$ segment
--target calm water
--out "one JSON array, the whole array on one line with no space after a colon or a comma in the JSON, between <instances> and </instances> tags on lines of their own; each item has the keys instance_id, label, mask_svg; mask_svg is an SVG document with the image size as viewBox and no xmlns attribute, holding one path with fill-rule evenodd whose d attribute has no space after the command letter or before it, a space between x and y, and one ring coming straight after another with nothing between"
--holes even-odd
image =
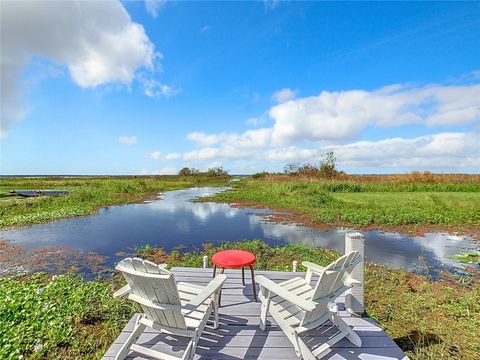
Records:
<instances>
[{"instance_id":1,"label":"calm water","mask_svg":"<svg viewBox=\"0 0 480 360\"><path fill-rule=\"evenodd\" d=\"M103 209L96 215L67 219L46 224L33 225L26 228L4 231L0 231L0 239L16 247L23 249L24 254L49 254L56 249L70 249L67 255L59 255L63 262L68 254L76 254L78 261L86 261L83 256L92 252L105 257L105 265L110 267L126 254L118 252L131 253L134 247L147 244L163 247L168 250L180 245L190 248L201 248L202 243L209 242L259 238L271 244L294 242L330 248L342 252L344 247L344 238L346 230L334 229L327 231L321 231L294 224L279 224L267 222L264 215L268 215L269 211L244 208L233 208L226 204L191 202L194 198L211 195L223 189L216 188L194 188L190 189L167 192L157 199L146 203L111 207ZM437 233L427 234L423 237L411 237L399 234L375 231L364 232L366 244L366 257L369 261L405 269L424 271L427 266L429 273L434 275L441 269L453 272L459 271L464 265L446 257L461 252L469 252L479 250L479 243L470 238L460 237L451 239L447 234Z\"/></svg>"}]
</instances>

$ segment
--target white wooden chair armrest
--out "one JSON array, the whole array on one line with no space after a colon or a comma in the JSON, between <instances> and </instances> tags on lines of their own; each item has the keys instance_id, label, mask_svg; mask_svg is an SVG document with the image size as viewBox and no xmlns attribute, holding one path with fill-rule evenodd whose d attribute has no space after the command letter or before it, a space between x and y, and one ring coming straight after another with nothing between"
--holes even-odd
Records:
<instances>
[{"instance_id":1,"label":"white wooden chair armrest","mask_svg":"<svg viewBox=\"0 0 480 360\"><path fill-rule=\"evenodd\" d=\"M191 313L222 287L227 277L225 274L219 274L212 280L209 283L197 296L184 305L182 309L182 313L187 314Z\"/></svg>"},{"instance_id":2,"label":"white wooden chair armrest","mask_svg":"<svg viewBox=\"0 0 480 360\"><path fill-rule=\"evenodd\" d=\"M314 263L307 261L303 261L302 264L305 267L315 273L319 274L323 272L325 268L326 267L323 267Z\"/></svg>"},{"instance_id":3,"label":"white wooden chair armrest","mask_svg":"<svg viewBox=\"0 0 480 360\"><path fill-rule=\"evenodd\" d=\"M312 311L316 309L316 305L313 301L303 299L300 297L283 288L276 283L260 275L255 277L255 281L262 287L266 288L268 290L272 293L278 296L306 311Z\"/></svg>"},{"instance_id":4,"label":"white wooden chair armrest","mask_svg":"<svg viewBox=\"0 0 480 360\"><path fill-rule=\"evenodd\" d=\"M128 284L117 290L113 295L113 297L118 298L122 298L127 297L127 296L131 291L131 290Z\"/></svg>"},{"instance_id":5,"label":"white wooden chair armrest","mask_svg":"<svg viewBox=\"0 0 480 360\"><path fill-rule=\"evenodd\" d=\"M345 281L345 284L354 287L352 286L357 286L362 285L362 282L357 280L353 278L350 278Z\"/></svg>"},{"instance_id":6,"label":"white wooden chair armrest","mask_svg":"<svg viewBox=\"0 0 480 360\"><path fill-rule=\"evenodd\" d=\"M177 311L181 309L181 305L164 304L158 303L144 298L136 295L130 292L126 298L130 300L134 301L140 304L141 305L146 306L152 309L159 310L177 310Z\"/></svg>"}]
</instances>

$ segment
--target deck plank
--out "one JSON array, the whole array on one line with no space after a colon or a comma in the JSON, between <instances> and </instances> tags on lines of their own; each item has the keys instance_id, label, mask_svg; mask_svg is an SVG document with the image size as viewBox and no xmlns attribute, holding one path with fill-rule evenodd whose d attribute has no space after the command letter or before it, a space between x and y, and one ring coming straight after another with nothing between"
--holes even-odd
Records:
<instances>
[{"instance_id":1,"label":"deck plank","mask_svg":"<svg viewBox=\"0 0 480 360\"><path fill-rule=\"evenodd\" d=\"M259 324L260 303L253 302L253 290L250 277L246 276L246 287L241 286L241 271L228 269L225 273L227 278L222 294L222 305L220 309L220 325L218 329L214 329L208 324L200 340L195 357L196 360L213 359L223 360L244 359L257 359L270 360L297 359L293 347L281 330L269 316L267 323L267 331L260 331ZM363 344L362 348L357 348L347 340L343 339L327 352L322 359L340 360L345 359L370 359L374 360L383 359L408 359L391 338L377 325L373 319L354 317L345 311L340 311L341 315L344 319L357 333L361 337ZM166 351L173 355L179 356L183 351L187 342L187 338L167 336L152 329L146 329L137 342L155 350ZM212 275L212 269L173 268L176 280L201 284L207 284ZM132 331L135 323L135 316L128 323L103 357L104 360L112 360L121 346ZM335 329L326 325L305 335L308 344L314 347L334 333ZM256 274L263 275L277 282L283 281L296 276L304 276L304 273L297 273L262 271L256 271ZM131 352L127 360L144 360L149 359ZM343 310L344 296L340 296L337 300Z\"/></svg>"}]
</instances>

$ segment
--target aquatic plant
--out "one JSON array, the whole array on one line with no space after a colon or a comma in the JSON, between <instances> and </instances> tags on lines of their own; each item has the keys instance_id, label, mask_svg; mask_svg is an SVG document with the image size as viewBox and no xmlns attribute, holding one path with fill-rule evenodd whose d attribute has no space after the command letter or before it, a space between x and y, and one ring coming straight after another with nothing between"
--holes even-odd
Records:
<instances>
[{"instance_id":1,"label":"aquatic plant","mask_svg":"<svg viewBox=\"0 0 480 360\"><path fill-rule=\"evenodd\" d=\"M39 273L29 276L23 276L0 278L0 359L74 359L99 358L107 349L118 332L126 323L136 309L131 303L117 300L112 297L114 280L83 282L80 276L71 274L54 276Z\"/></svg>"},{"instance_id":2,"label":"aquatic plant","mask_svg":"<svg viewBox=\"0 0 480 360\"><path fill-rule=\"evenodd\" d=\"M480 265L480 253L461 253L456 255L448 256L448 258L454 259L463 263L472 264L476 264Z\"/></svg>"}]
</instances>

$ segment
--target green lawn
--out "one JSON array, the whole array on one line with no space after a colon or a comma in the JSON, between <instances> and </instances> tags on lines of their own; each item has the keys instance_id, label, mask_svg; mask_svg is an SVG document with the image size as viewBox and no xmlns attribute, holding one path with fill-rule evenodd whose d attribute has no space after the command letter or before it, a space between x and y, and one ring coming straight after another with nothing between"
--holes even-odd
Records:
<instances>
[{"instance_id":1,"label":"green lawn","mask_svg":"<svg viewBox=\"0 0 480 360\"><path fill-rule=\"evenodd\" d=\"M480 186L452 187L455 191L449 191L449 186L439 187L432 187L432 191L427 191L429 186L418 186L416 191L412 191L412 187L403 187L393 185L392 189L396 192L384 191L389 188L384 184L373 184L341 187L341 183L289 182L269 182L262 180L247 179L238 184L233 191L220 194L213 197L217 201L240 202L252 205L262 206L296 212L307 216L313 223L339 225L401 225L416 225L475 226L480 225Z\"/></svg>"}]
</instances>

